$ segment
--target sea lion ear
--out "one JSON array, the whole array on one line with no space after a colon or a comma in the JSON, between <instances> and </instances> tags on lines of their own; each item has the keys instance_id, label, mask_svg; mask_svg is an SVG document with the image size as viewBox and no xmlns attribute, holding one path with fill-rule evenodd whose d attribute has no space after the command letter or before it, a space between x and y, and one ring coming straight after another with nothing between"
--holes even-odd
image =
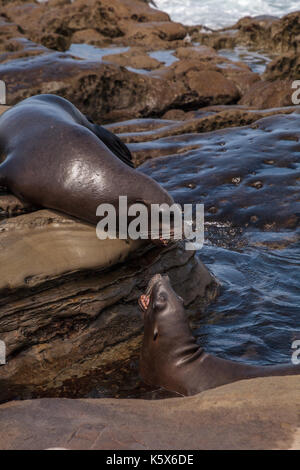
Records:
<instances>
[{"instance_id":1,"label":"sea lion ear","mask_svg":"<svg viewBox=\"0 0 300 470\"><path fill-rule=\"evenodd\" d=\"M153 341L155 341L157 339L158 335L158 330L157 326L155 326L153 336Z\"/></svg>"}]
</instances>

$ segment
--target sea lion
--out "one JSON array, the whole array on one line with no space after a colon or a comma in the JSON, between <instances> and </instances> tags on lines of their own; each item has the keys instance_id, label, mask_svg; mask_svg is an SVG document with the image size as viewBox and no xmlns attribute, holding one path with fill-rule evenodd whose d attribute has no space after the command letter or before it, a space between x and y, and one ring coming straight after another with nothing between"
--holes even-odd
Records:
<instances>
[{"instance_id":1,"label":"sea lion","mask_svg":"<svg viewBox=\"0 0 300 470\"><path fill-rule=\"evenodd\" d=\"M118 212L120 195L127 196L128 206L138 202L148 207L152 204L173 204L173 199L157 182L133 168L131 153L124 143L116 136L102 127L91 122L70 102L56 95L46 94L28 98L6 111L0 118L0 185L7 188L18 197L35 205L59 211L95 225L100 219L96 215L96 208L103 203L111 203Z\"/></svg>"},{"instance_id":2,"label":"sea lion","mask_svg":"<svg viewBox=\"0 0 300 470\"><path fill-rule=\"evenodd\" d=\"M177 296L171 286L168 276L162 276L158 274L150 280L146 293L140 297L139 303L144 315L144 335L140 360L140 373L143 380L150 385L160 386L168 390L184 395L192 395L200 392L236 381L258 377L290 375L300 374L300 365L258 366L253 366L222 359L206 353L196 342L188 323L183 304L183 300Z\"/></svg>"}]
</instances>

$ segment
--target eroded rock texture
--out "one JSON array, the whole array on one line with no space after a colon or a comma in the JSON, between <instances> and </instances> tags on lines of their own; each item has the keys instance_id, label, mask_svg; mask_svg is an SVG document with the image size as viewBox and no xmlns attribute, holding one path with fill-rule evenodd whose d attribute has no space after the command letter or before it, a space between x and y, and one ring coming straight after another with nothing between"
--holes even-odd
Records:
<instances>
[{"instance_id":1,"label":"eroded rock texture","mask_svg":"<svg viewBox=\"0 0 300 470\"><path fill-rule=\"evenodd\" d=\"M138 348L143 321L136 302L151 276L156 273L168 272L175 287L188 305L192 305L191 312L197 312L217 295L217 283L191 251L185 251L183 247L174 245L169 249L154 248L150 246L140 246L140 242L129 242L121 240L98 240L94 227L48 210L27 211L32 209L16 203L16 198L7 195L0 198L10 217L0 221L0 336L7 346L7 364L0 367L0 400L25 395L38 386L44 389L59 387L62 382L73 375L82 376L92 368L109 364L128 357ZM27 213L18 215L22 210Z\"/></svg>"}]
</instances>

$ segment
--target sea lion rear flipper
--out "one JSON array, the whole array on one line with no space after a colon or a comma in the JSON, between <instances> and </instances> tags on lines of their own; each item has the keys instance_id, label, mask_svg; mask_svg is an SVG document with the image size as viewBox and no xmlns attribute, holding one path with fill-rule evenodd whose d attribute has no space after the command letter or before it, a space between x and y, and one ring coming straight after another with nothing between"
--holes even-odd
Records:
<instances>
[{"instance_id":1,"label":"sea lion rear flipper","mask_svg":"<svg viewBox=\"0 0 300 470\"><path fill-rule=\"evenodd\" d=\"M116 156L122 161L130 167L135 168L132 160L132 155L130 151L126 145L122 142L120 138L103 127L96 124L88 117L86 116L89 121L93 124L93 128L94 132L97 136Z\"/></svg>"}]
</instances>

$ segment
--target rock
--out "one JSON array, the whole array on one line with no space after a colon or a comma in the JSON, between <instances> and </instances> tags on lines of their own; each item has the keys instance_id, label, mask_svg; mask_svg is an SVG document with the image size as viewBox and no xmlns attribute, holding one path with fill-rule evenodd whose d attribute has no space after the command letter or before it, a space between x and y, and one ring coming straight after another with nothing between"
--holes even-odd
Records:
<instances>
[{"instance_id":1,"label":"rock","mask_svg":"<svg viewBox=\"0 0 300 470\"><path fill-rule=\"evenodd\" d=\"M219 72L211 71L205 71L201 72L191 71L187 73L187 80L190 89L198 94L200 101L199 106L206 106L214 104L231 104L237 101L240 96L236 86Z\"/></svg>"},{"instance_id":2,"label":"rock","mask_svg":"<svg viewBox=\"0 0 300 470\"><path fill-rule=\"evenodd\" d=\"M96 30L91 28L87 28L89 29L83 29L75 32L72 36L72 43L77 44L83 43L98 46L107 46L111 44L111 39L107 38Z\"/></svg>"},{"instance_id":3,"label":"rock","mask_svg":"<svg viewBox=\"0 0 300 470\"><path fill-rule=\"evenodd\" d=\"M46 3L13 4L8 4L2 8L2 11L10 21L14 23L23 30L25 35L31 40L60 51L68 50L69 44L76 41L85 42L100 45L106 45L113 42L128 45L140 45L141 43L154 41L159 46L168 42L173 42L183 39L187 34L184 26L171 22L169 16L165 13L149 7L147 3L139 0L100 0L78 0L74 3L63 1L50 1Z\"/></svg>"},{"instance_id":4,"label":"rock","mask_svg":"<svg viewBox=\"0 0 300 470\"><path fill-rule=\"evenodd\" d=\"M300 449L300 425L299 410L300 376L291 376L245 380L207 391L193 397L154 401L136 400L96 399L75 400L67 399L47 399L6 403L0 406L0 446L1 450L38 450L57 448L88 450L161 450L268 450Z\"/></svg>"},{"instance_id":5,"label":"rock","mask_svg":"<svg viewBox=\"0 0 300 470\"><path fill-rule=\"evenodd\" d=\"M4 187L2 192L0 189L0 224L2 219L16 216L21 215L25 213L32 212L34 209L31 204L21 200L15 196L11 194L6 193ZM1 115L1 108L0 113Z\"/></svg>"},{"instance_id":6,"label":"rock","mask_svg":"<svg viewBox=\"0 0 300 470\"><path fill-rule=\"evenodd\" d=\"M265 72L263 76L264 80L271 80L284 79L295 80L300 79L300 63L299 54L291 53L287 53L275 58L273 61L268 64Z\"/></svg>"},{"instance_id":7,"label":"rock","mask_svg":"<svg viewBox=\"0 0 300 470\"><path fill-rule=\"evenodd\" d=\"M247 91L239 102L239 104L253 107L258 109L277 108L293 105L292 99L293 91L292 84L293 80L276 80L271 82L269 81L260 81L256 83Z\"/></svg>"},{"instance_id":8,"label":"rock","mask_svg":"<svg viewBox=\"0 0 300 470\"><path fill-rule=\"evenodd\" d=\"M198 41L202 44L218 49L227 48L233 48L238 45L242 45L249 48L279 53L288 52L298 52L300 43L300 10L284 16L280 20L279 18L264 16L242 18L233 26L216 31L203 32L202 26L194 26L187 28L192 40Z\"/></svg>"},{"instance_id":9,"label":"rock","mask_svg":"<svg viewBox=\"0 0 300 470\"><path fill-rule=\"evenodd\" d=\"M0 68L0 76L7 86L7 104L14 104L26 97L41 93L53 93L64 97L74 103L83 112L95 120L101 121L124 120L128 118L162 114L182 100L183 89L182 84L179 83L171 87L160 79L130 72L111 64L77 60L68 55L57 53L52 53L23 61L17 61ZM195 107L199 101L198 96L194 96Z\"/></svg>"},{"instance_id":10,"label":"rock","mask_svg":"<svg viewBox=\"0 0 300 470\"><path fill-rule=\"evenodd\" d=\"M166 249L120 240L98 240L94 227L48 210L29 211L28 207L23 208L24 215L20 208L6 196L0 196L0 207L11 207L10 218L0 221L0 293L0 339L5 342L7 350L7 364L0 368L0 400L36 393L38 387L44 392L48 389L58 388L76 372L76 377L85 376L93 368L106 366L128 357L138 348L143 324L137 302L149 279L155 273L168 272L177 290L191 308L193 314L217 296L217 283L191 251L187 251L179 244Z\"/></svg>"},{"instance_id":11,"label":"rock","mask_svg":"<svg viewBox=\"0 0 300 470\"><path fill-rule=\"evenodd\" d=\"M126 36L126 42L130 45L141 45L150 47L154 49L157 48L164 48L165 42L171 43L169 47L173 47L172 42L185 39L186 34L186 30L184 26L179 23L167 22L147 23L139 23L130 26Z\"/></svg>"},{"instance_id":12,"label":"rock","mask_svg":"<svg viewBox=\"0 0 300 470\"><path fill-rule=\"evenodd\" d=\"M134 73L116 65L100 62L77 59L67 54L51 52L47 49L44 54L26 59L17 60L0 67L0 78L5 81L7 88L7 103L11 105L29 96L41 93L53 93L64 97L74 103L81 111L100 123L123 120L133 118L161 116L169 110L181 108L187 111L210 105L225 104L232 104L238 101L241 95L238 88L242 89L241 82L236 77L232 80L226 77L230 72L229 68L224 71L213 64L209 65L205 62L182 61L174 63L169 67L162 67L147 74ZM121 63L129 62L132 66L152 68L160 64L154 59L141 53L139 49L134 49L126 55L112 56L108 60L115 60ZM251 75L251 71L244 72Z\"/></svg>"},{"instance_id":13,"label":"rock","mask_svg":"<svg viewBox=\"0 0 300 470\"><path fill-rule=\"evenodd\" d=\"M111 62L121 66L127 66L137 69L153 70L158 68L163 65L163 63L151 57L147 54L143 48L134 47L129 49L129 51L119 54L115 54L107 55L103 57L103 61Z\"/></svg>"}]
</instances>

